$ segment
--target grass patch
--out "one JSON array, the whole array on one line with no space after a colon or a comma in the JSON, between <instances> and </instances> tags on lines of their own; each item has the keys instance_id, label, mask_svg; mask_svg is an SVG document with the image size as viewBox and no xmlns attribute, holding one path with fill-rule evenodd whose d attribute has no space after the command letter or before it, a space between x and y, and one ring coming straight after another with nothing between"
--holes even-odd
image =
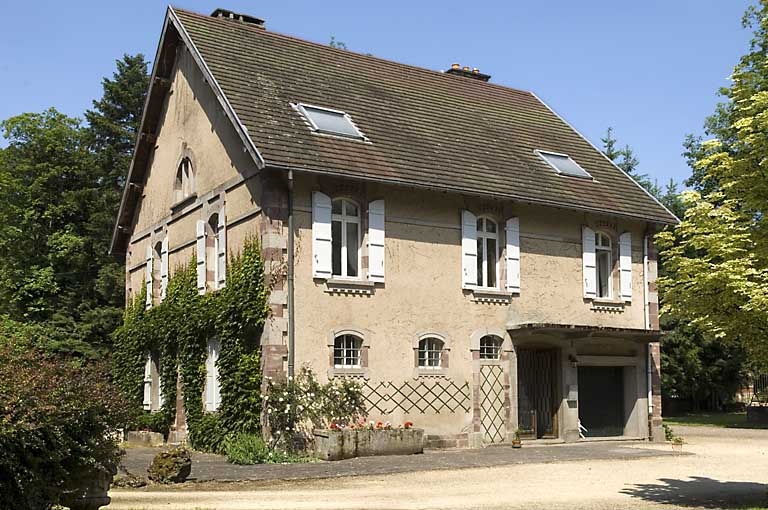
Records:
<instances>
[{"instance_id":1,"label":"grass patch","mask_svg":"<svg viewBox=\"0 0 768 510\"><path fill-rule=\"evenodd\" d=\"M746 418L746 412L733 412L731 413L693 413L682 416L673 416L664 418L664 423L673 426L677 425L692 426L705 426L727 428L762 429L768 429L768 425L747 423Z\"/></svg>"}]
</instances>

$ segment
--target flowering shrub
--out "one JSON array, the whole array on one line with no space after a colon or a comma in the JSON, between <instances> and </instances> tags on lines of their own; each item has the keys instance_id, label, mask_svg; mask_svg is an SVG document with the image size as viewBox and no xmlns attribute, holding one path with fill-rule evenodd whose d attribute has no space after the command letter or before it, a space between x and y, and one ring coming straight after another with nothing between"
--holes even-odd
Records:
<instances>
[{"instance_id":1,"label":"flowering shrub","mask_svg":"<svg viewBox=\"0 0 768 510\"><path fill-rule=\"evenodd\" d=\"M49 508L60 501L64 491L77 491L81 481L95 478L97 472L112 474L121 456L116 437L117 428L129 418L129 406L110 383L107 368L103 363L84 363L80 360L45 355L32 347L3 338L0 348L0 508Z\"/></svg>"},{"instance_id":2,"label":"flowering shrub","mask_svg":"<svg viewBox=\"0 0 768 510\"><path fill-rule=\"evenodd\" d=\"M264 396L267 414L267 420L273 440L273 444L281 443L285 448L294 449L291 440L296 433L308 438L313 428L338 427L351 421L357 421L365 412L365 405L360 385L351 379L337 378L321 385L310 368L304 366L295 378L280 382L268 381L268 393Z\"/></svg>"},{"instance_id":3,"label":"flowering shrub","mask_svg":"<svg viewBox=\"0 0 768 510\"><path fill-rule=\"evenodd\" d=\"M346 429L351 430L391 430L395 428L400 429L409 429L413 427L413 422L407 421L402 425L395 427L388 421L384 422L378 421L379 422L370 421L366 423L364 419L361 418L357 423L353 422L347 424L341 423L331 423L329 427L332 430L342 430Z\"/></svg>"}]
</instances>

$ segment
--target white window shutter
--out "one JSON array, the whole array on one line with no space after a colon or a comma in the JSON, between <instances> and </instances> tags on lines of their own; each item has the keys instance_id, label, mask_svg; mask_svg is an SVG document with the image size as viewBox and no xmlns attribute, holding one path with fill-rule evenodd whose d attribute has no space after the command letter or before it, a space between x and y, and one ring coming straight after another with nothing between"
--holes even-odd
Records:
<instances>
[{"instance_id":1,"label":"white window shutter","mask_svg":"<svg viewBox=\"0 0 768 510\"><path fill-rule=\"evenodd\" d=\"M146 283L146 307L149 308L153 305L153 250L151 242L147 245L146 256L145 283Z\"/></svg>"},{"instance_id":2,"label":"white window shutter","mask_svg":"<svg viewBox=\"0 0 768 510\"><path fill-rule=\"evenodd\" d=\"M219 352L219 342L216 340L209 340L207 346L206 369L205 400L205 410L209 412L215 411L219 408L220 393L217 363Z\"/></svg>"},{"instance_id":3,"label":"white window shutter","mask_svg":"<svg viewBox=\"0 0 768 510\"><path fill-rule=\"evenodd\" d=\"M332 218L332 206L330 197L320 192L315 191L312 195L312 240L313 262L313 278L330 278L332 274L332 230L331 226Z\"/></svg>"},{"instance_id":4,"label":"white window shutter","mask_svg":"<svg viewBox=\"0 0 768 510\"><path fill-rule=\"evenodd\" d=\"M507 292L520 293L520 282L521 278L520 269L520 237L519 218L513 217L506 220L506 270L507 274L506 283Z\"/></svg>"},{"instance_id":5,"label":"white window shutter","mask_svg":"<svg viewBox=\"0 0 768 510\"><path fill-rule=\"evenodd\" d=\"M619 246L620 286L621 298L628 303L632 300L632 277L631 232L625 232L619 236Z\"/></svg>"},{"instance_id":6,"label":"white window shutter","mask_svg":"<svg viewBox=\"0 0 768 510\"><path fill-rule=\"evenodd\" d=\"M196 257L197 285L199 294L204 294L206 289L206 247L205 245L206 227L204 220L198 220L196 226Z\"/></svg>"},{"instance_id":7,"label":"white window shutter","mask_svg":"<svg viewBox=\"0 0 768 510\"><path fill-rule=\"evenodd\" d=\"M218 218L217 247L217 280L216 284L218 289L225 287L226 283L227 254L226 235L226 222L224 205L221 207Z\"/></svg>"},{"instance_id":8,"label":"white window shutter","mask_svg":"<svg viewBox=\"0 0 768 510\"><path fill-rule=\"evenodd\" d=\"M582 226L583 274L583 289L584 297L588 299L595 299L597 290L597 273L595 247L595 231L586 226Z\"/></svg>"},{"instance_id":9,"label":"white window shutter","mask_svg":"<svg viewBox=\"0 0 768 510\"><path fill-rule=\"evenodd\" d=\"M475 215L469 211L463 209L461 213L462 219L462 283L464 288L472 288L477 286L477 219Z\"/></svg>"},{"instance_id":10,"label":"white window shutter","mask_svg":"<svg viewBox=\"0 0 768 510\"><path fill-rule=\"evenodd\" d=\"M161 278L160 295L161 300L165 299L169 278L169 242L167 234L162 241L161 245L160 278Z\"/></svg>"},{"instance_id":11,"label":"white window shutter","mask_svg":"<svg viewBox=\"0 0 768 510\"><path fill-rule=\"evenodd\" d=\"M369 264L368 279L374 282L384 282L385 270L385 205L384 200L377 200L369 203L368 245L368 260Z\"/></svg>"},{"instance_id":12,"label":"white window shutter","mask_svg":"<svg viewBox=\"0 0 768 510\"><path fill-rule=\"evenodd\" d=\"M143 390L143 408L146 410L150 410L152 401L152 358L150 353L147 353L147 356L144 369Z\"/></svg>"}]
</instances>

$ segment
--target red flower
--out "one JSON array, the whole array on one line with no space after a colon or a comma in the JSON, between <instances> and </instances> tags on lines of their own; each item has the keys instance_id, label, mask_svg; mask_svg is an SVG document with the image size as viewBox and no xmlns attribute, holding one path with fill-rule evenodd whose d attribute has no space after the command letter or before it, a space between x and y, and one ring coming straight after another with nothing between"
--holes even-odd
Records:
<instances>
[{"instance_id":1,"label":"red flower","mask_svg":"<svg viewBox=\"0 0 768 510\"><path fill-rule=\"evenodd\" d=\"M382 429L383 427L383 423L380 421L378 421L375 426L376 429Z\"/></svg>"},{"instance_id":2,"label":"red flower","mask_svg":"<svg viewBox=\"0 0 768 510\"><path fill-rule=\"evenodd\" d=\"M404 421L404 428L408 429L412 428L414 424L410 421L406 421L405 423Z\"/></svg>"},{"instance_id":3,"label":"red flower","mask_svg":"<svg viewBox=\"0 0 768 510\"><path fill-rule=\"evenodd\" d=\"M338 430L341 428L335 423L331 423L330 425L330 429L334 430Z\"/></svg>"}]
</instances>

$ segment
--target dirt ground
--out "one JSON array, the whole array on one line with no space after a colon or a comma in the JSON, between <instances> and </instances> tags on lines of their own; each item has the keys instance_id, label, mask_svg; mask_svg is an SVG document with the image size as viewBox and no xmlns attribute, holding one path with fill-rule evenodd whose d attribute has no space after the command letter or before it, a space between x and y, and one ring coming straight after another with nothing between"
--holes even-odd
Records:
<instances>
[{"instance_id":1,"label":"dirt ground","mask_svg":"<svg viewBox=\"0 0 768 510\"><path fill-rule=\"evenodd\" d=\"M422 509L431 508L462 509L476 508L491 509L542 508L553 509L740 508L752 506L768 506L768 430L720 429L704 427L676 427L675 432L687 439L683 450L694 455L637 458L633 460L587 460L568 462L509 465L505 466L296 481L244 482L188 484L180 488L154 488L143 490L113 490L111 509L312 509ZM670 449L669 445L638 444L635 448Z\"/></svg>"}]
</instances>

